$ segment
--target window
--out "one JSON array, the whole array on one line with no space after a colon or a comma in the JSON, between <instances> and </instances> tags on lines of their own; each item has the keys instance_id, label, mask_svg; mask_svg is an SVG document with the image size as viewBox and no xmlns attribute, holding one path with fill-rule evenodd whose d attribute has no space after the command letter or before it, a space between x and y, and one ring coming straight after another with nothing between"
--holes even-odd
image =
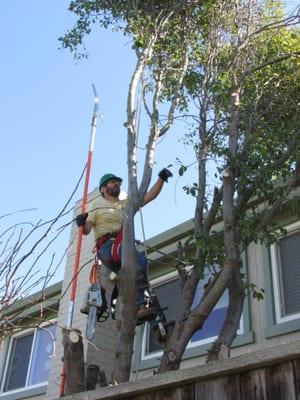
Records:
<instances>
[{"instance_id":1,"label":"window","mask_svg":"<svg viewBox=\"0 0 300 400\"><path fill-rule=\"evenodd\" d=\"M281 323L300 318L300 293L299 289L300 281L300 224L298 223L287 226L287 234L279 239L277 241L271 248L271 258L275 308L276 320L277 323Z\"/></svg>"},{"instance_id":2,"label":"window","mask_svg":"<svg viewBox=\"0 0 300 400\"><path fill-rule=\"evenodd\" d=\"M174 318L179 301L179 297L175 294L180 292L180 280L177 278L167 282L165 282L158 286L152 287L153 291L157 296L159 300L160 304L164 311L167 320L172 320ZM154 324L154 320L146 324L145 337L146 341L144 349L146 354L155 353L153 352L161 351L161 346L157 340L152 328Z\"/></svg>"},{"instance_id":3,"label":"window","mask_svg":"<svg viewBox=\"0 0 300 400\"><path fill-rule=\"evenodd\" d=\"M53 344L55 337L55 324L39 327L32 331L22 332L11 337L7 355L7 359L3 375L1 391L3 393L25 389L47 383L50 367L50 360L53 353Z\"/></svg>"},{"instance_id":4,"label":"window","mask_svg":"<svg viewBox=\"0 0 300 400\"><path fill-rule=\"evenodd\" d=\"M194 333L188 346L190 348L212 342L217 336L223 324L227 310L228 298L227 290L221 298L205 322L202 329ZM175 319L176 312L179 301L180 285L180 280L177 275L172 274L164 278L165 280L156 285L153 281L152 288L160 302L161 306L164 310L167 320ZM142 351L142 360L146 360L153 357L157 357L157 352L161 352L161 347L154 334L152 328L154 321L146 324L143 336ZM205 278L199 282L196 292L193 306L197 304L202 295L203 289L212 273L208 272Z\"/></svg>"},{"instance_id":5,"label":"window","mask_svg":"<svg viewBox=\"0 0 300 400\"><path fill-rule=\"evenodd\" d=\"M191 339L191 344L195 345L207 343L213 341L218 335L223 325L226 315L227 308L228 302L228 294L226 290L219 301L215 306L212 312L208 317L205 322L202 329L195 332ZM198 304L203 294L203 286L207 283L209 275L202 281L200 281L196 290L193 306Z\"/></svg>"}]
</instances>

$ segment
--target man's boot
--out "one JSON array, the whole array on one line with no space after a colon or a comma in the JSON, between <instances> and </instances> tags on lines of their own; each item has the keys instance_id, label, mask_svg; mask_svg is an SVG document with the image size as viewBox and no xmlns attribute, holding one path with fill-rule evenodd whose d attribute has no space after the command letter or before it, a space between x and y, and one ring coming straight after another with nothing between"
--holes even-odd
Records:
<instances>
[{"instance_id":1,"label":"man's boot","mask_svg":"<svg viewBox=\"0 0 300 400\"><path fill-rule=\"evenodd\" d=\"M141 325L144 323L155 319L159 311L157 308L145 305L146 304L142 304L138 306L137 307L137 312L136 310L137 320L137 325Z\"/></svg>"},{"instance_id":2,"label":"man's boot","mask_svg":"<svg viewBox=\"0 0 300 400\"><path fill-rule=\"evenodd\" d=\"M161 320L156 322L153 326L153 331L157 340L160 344L162 346L164 346L171 334L174 328L175 322L174 320L168 320L170 321L165 320L163 321Z\"/></svg>"},{"instance_id":3,"label":"man's boot","mask_svg":"<svg viewBox=\"0 0 300 400\"><path fill-rule=\"evenodd\" d=\"M137 306L136 312L137 314L137 325L140 325L148 321L155 320L158 315L160 314L161 310L161 308L157 299L155 295L150 293L148 289L145 289L144 293L145 295L145 300L143 304Z\"/></svg>"}]
</instances>

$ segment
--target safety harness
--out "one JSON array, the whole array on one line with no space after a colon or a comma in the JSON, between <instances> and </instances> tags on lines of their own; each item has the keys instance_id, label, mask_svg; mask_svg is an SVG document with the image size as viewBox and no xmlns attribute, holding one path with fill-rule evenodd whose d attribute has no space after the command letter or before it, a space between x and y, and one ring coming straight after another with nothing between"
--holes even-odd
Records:
<instances>
[{"instance_id":1,"label":"safety harness","mask_svg":"<svg viewBox=\"0 0 300 400\"><path fill-rule=\"evenodd\" d=\"M101 247L107 240L114 239L112 244L111 253L112 258L114 262L120 262L121 260L120 256L119 255L119 249L122 239L122 226L121 228L118 232L111 234L109 233L97 239L93 252L95 252L97 257L98 252Z\"/></svg>"},{"instance_id":2,"label":"safety harness","mask_svg":"<svg viewBox=\"0 0 300 400\"><path fill-rule=\"evenodd\" d=\"M99 260L98 252L102 245L107 241L114 238L112 245L111 252L112 260L116 263L122 262L119 254L119 249L122 239L122 226L119 231L115 233L111 234L109 233L97 239L97 240L93 249L93 253L95 253L95 259L97 264ZM116 285L115 285L112 291L111 295L110 306L110 310L112 319L115 319L116 310L116 306L118 295L118 289ZM104 312L107 313L107 303L105 302L106 309L98 313L98 321L103 322L100 318ZM101 296L102 294L102 286L101 288ZM105 297L105 290L104 295Z\"/></svg>"},{"instance_id":3,"label":"safety harness","mask_svg":"<svg viewBox=\"0 0 300 400\"><path fill-rule=\"evenodd\" d=\"M147 289L144 292L145 300L145 304L146 308L151 306L157 309L157 315L155 319L155 323L153 327L155 334L159 337L161 342L163 342L166 340L167 334L164 324L166 323L166 318L162 309L155 294L151 294ZM113 234L109 233L99 238L96 242L93 252L96 253L95 257L98 262L98 252L102 245L108 240L113 239L111 251L112 260L117 263L121 262L119 254L119 249L122 239L122 226L119 231ZM116 284L113 289L111 294L110 309L112 319L116 319L116 307L118 295L118 288ZM137 326L149 320L149 315L145 314L145 316L138 319Z\"/></svg>"}]
</instances>

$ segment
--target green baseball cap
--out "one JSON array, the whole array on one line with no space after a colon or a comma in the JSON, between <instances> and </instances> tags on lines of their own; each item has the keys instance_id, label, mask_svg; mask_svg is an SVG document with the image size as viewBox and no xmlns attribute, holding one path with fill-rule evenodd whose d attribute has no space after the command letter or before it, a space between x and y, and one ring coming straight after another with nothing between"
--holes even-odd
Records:
<instances>
[{"instance_id":1,"label":"green baseball cap","mask_svg":"<svg viewBox=\"0 0 300 400\"><path fill-rule=\"evenodd\" d=\"M110 180L115 180L120 182L121 184L122 180L120 177L119 177L111 173L106 173L108 174L104 174L100 179L99 184L99 188L100 190L102 186Z\"/></svg>"}]
</instances>

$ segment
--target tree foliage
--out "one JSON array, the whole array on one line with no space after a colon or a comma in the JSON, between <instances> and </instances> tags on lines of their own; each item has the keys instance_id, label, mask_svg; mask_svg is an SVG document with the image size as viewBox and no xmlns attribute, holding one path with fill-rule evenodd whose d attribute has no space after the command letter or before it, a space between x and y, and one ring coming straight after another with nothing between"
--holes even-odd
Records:
<instances>
[{"instance_id":1,"label":"tree foliage","mask_svg":"<svg viewBox=\"0 0 300 400\"><path fill-rule=\"evenodd\" d=\"M132 38L132 46L138 59L131 80L127 99L128 169L130 203L126 211L128 218L124 228L125 236L123 262L126 280L121 275L121 296L124 305L120 324L121 361L117 375L121 381L128 379L132 351L134 328L134 262L129 255L133 254L134 238L133 218L149 185L157 139L172 126L175 112L191 124L185 140L193 146L198 166L198 180L185 188L186 193L194 196L196 201L194 234L185 247L195 247L195 253L187 259L195 266L190 271L179 269L182 280L182 289L176 323L165 346L159 372L179 368L183 353L193 334L201 328L220 297L228 288L229 298L228 313L218 339L210 351L209 359L218 358L223 347L228 352L237 331L244 297L244 284L240 274L241 252L253 241L261 240L268 242L274 240L274 217L286 203L288 196L299 181L296 173L300 147L299 122L300 84L299 73L300 37L298 27L299 15L284 17L281 2L271 0L217 1L88 1L79 0L70 2L70 10L79 16L75 26L60 40L63 46L70 49L77 58L83 55L80 49L93 24L119 30ZM136 158L138 121L137 90L139 86L142 90L144 111L151 121L141 185L137 184ZM218 266L198 303L192 307L197 287L208 264ZM213 232L213 226L221 221L223 225L223 232ZM183 175L188 167L181 163L178 175ZM168 104L167 118L163 119L161 110L165 110ZM258 201L265 206L258 208Z\"/></svg>"},{"instance_id":2,"label":"tree foliage","mask_svg":"<svg viewBox=\"0 0 300 400\"><path fill-rule=\"evenodd\" d=\"M228 287L229 303L227 317L219 337L209 353L209 360L218 357L223 345L228 352L237 330L242 308L243 296L243 284L239 271L241 263L241 253L251 242L260 240L269 243L276 239L274 217L286 203L288 195L299 181L296 173L296 162L299 158L299 124L297 110L299 106L299 30L293 26L299 22L298 15L284 18L279 6L273 2L260 3L249 1L236 3L220 1L211 6L206 15L201 14L199 27L191 64L186 76L186 94L197 106L198 114L194 116L194 129L186 139L195 149L199 168L198 181L189 188L185 188L187 192L196 195L195 229L196 249L193 262L196 272L188 278L183 290L182 300L186 299L186 289L194 292L207 264L223 266L221 272L216 275L197 306L190 314L188 318L184 318L191 306L193 295L182 309L182 314L177 320L174 332L166 348L160 371L178 367L182 353L173 354L177 343L183 338L185 347L195 330L200 328L221 294ZM214 180L215 188L207 180L209 159L215 160ZM223 219L224 235L212 232L213 224ZM263 209L258 204L265 201ZM180 173L185 169L181 166Z\"/></svg>"}]
</instances>

